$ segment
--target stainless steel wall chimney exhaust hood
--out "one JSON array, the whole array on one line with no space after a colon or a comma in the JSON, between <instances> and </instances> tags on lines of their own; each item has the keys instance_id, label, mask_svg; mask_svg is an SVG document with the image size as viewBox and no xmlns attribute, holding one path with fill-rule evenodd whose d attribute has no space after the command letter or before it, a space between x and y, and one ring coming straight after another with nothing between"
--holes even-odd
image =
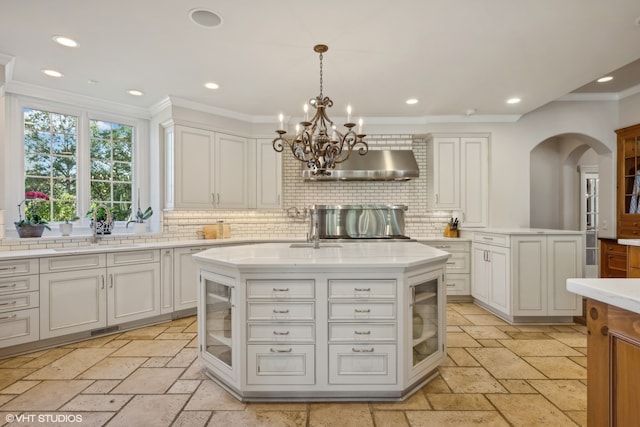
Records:
<instances>
[{"instance_id":1,"label":"stainless steel wall chimney exhaust hood","mask_svg":"<svg viewBox=\"0 0 640 427\"><path fill-rule=\"evenodd\" d=\"M302 174L304 179L309 180L335 181L340 180L357 180L361 181L386 180L408 180L419 177L419 170L418 165L412 150L369 150L367 154L361 156L355 149L350 158L342 163L337 164L335 169L331 170L329 175L314 176L309 169L303 169Z\"/></svg>"}]
</instances>

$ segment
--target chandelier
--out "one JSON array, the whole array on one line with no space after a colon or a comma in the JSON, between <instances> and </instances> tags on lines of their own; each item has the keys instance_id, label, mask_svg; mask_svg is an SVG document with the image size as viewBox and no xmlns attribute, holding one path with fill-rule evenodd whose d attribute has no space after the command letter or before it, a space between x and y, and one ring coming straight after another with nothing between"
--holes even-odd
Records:
<instances>
[{"instance_id":1,"label":"chandelier","mask_svg":"<svg viewBox=\"0 0 640 427\"><path fill-rule=\"evenodd\" d=\"M327 116L326 109L333 106L333 102L330 98L323 95L323 53L327 52L328 46L322 44L314 46L314 51L319 53L320 65L320 93L317 97L309 99L309 103L316 108L316 112L309 122L308 117L308 104L304 105L305 119L296 126L296 133L295 137L288 139L284 136L288 133L284 130L283 115L279 115L280 127L277 131L278 135L273 141L273 147L275 151L282 152L285 144L291 149L294 158L305 163L313 175L330 175L336 164L346 161L355 147L361 145L358 151L361 156L368 152L368 145L363 139L366 135L362 134L362 120L361 118L356 132L353 128L357 125L351 122L351 106L347 110L347 123L343 126L347 129L344 134L338 130L331 119Z\"/></svg>"}]
</instances>

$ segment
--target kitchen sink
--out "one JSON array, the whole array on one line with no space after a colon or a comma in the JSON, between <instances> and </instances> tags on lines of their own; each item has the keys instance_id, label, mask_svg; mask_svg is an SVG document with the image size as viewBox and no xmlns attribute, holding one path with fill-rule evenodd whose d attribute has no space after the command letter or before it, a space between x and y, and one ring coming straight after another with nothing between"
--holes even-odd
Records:
<instances>
[{"instance_id":1,"label":"kitchen sink","mask_svg":"<svg viewBox=\"0 0 640 427\"><path fill-rule=\"evenodd\" d=\"M290 248L314 248L314 243L310 242L308 243L294 243L290 245ZM339 248L343 246L341 244L321 243L320 242L319 247L320 248Z\"/></svg>"},{"instance_id":2,"label":"kitchen sink","mask_svg":"<svg viewBox=\"0 0 640 427\"><path fill-rule=\"evenodd\" d=\"M53 247L53 251L58 252L71 252L94 251L104 250L106 251L114 249L135 249L141 246L137 244L119 244L117 245L98 245L74 247L54 248Z\"/></svg>"}]
</instances>

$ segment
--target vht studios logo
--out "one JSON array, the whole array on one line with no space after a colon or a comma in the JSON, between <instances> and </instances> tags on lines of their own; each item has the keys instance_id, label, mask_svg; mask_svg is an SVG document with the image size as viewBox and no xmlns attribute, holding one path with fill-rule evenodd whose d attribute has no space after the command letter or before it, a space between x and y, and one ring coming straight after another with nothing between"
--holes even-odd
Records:
<instances>
[{"instance_id":1,"label":"vht studios logo","mask_svg":"<svg viewBox=\"0 0 640 427\"><path fill-rule=\"evenodd\" d=\"M21 414L17 415L13 414L8 414L4 417L7 423L31 423L35 422L42 423L82 423L82 415L68 414L53 414Z\"/></svg>"}]
</instances>

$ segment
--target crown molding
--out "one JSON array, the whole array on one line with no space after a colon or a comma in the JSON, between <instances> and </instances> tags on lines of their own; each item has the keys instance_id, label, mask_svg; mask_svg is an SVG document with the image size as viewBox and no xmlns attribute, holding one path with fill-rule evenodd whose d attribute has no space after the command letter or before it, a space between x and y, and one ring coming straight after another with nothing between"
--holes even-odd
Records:
<instances>
[{"instance_id":1,"label":"crown molding","mask_svg":"<svg viewBox=\"0 0 640 427\"><path fill-rule=\"evenodd\" d=\"M640 84L635 86L634 86L625 90L620 92L619 94L619 98L622 99L640 93Z\"/></svg>"},{"instance_id":2,"label":"crown molding","mask_svg":"<svg viewBox=\"0 0 640 427\"><path fill-rule=\"evenodd\" d=\"M556 101L618 101L620 98L618 93L570 93L557 99Z\"/></svg>"}]
</instances>

